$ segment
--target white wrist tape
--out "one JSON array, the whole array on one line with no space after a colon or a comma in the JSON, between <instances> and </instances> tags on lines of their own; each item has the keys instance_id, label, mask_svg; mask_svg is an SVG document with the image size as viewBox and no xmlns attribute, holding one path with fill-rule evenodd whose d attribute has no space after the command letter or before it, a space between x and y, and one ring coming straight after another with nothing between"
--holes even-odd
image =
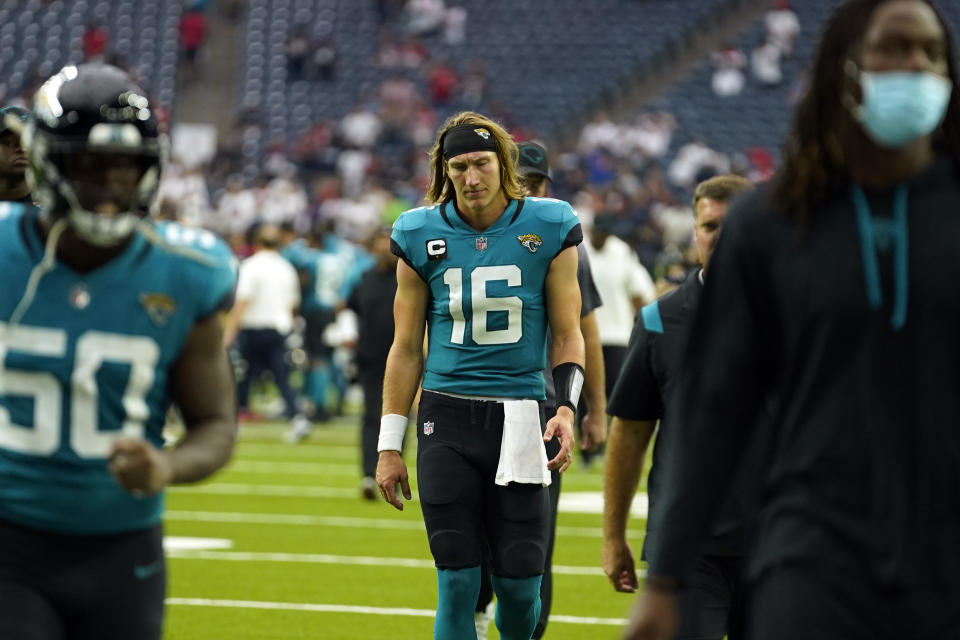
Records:
<instances>
[{"instance_id":1,"label":"white wrist tape","mask_svg":"<svg viewBox=\"0 0 960 640\"><path fill-rule=\"evenodd\" d=\"M407 425L408 421L408 417L397 414L388 414L381 417L380 429L378 443L378 452L387 451L401 451Z\"/></svg>"}]
</instances>

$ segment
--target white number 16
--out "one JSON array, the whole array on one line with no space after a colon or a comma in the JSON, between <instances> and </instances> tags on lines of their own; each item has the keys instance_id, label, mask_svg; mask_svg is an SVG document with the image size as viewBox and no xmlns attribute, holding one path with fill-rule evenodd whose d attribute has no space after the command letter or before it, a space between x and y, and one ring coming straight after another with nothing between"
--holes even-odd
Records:
<instances>
[{"instance_id":1,"label":"white number 16","mask_svg":"<svg viewBox=\"0 0 960 640\"><path fill-rule=\"evenodd\" d=\"M472 336L474 342L481 345L510 344L518 342L522 336L522 316L523 300L517 296L497 297L488 297L486 291L487 283L491 281L506 281L508 287L519 287L522 283L522 272L517 265L478 266L470 272ZM449 289L449 312L453 320L451 342L455 344L464 344L464 339L466 320L463 308L463 269L458 267L446 269L442 279ZM507 311L507 328L490 331L487 327L489 312Z\"/></svg>"}]
</instances>

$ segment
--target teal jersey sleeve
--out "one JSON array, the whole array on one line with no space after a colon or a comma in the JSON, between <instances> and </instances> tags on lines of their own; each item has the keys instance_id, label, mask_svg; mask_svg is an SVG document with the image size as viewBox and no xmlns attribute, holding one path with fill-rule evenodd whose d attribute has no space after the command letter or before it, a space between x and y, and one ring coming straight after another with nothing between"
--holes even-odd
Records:
<instances>
[{"instance_id":1,"label":"teal jersey sleeve","mask_svg":"<svg viewBox=\"0 0 960 640\"><path fill-rule=\"evenodd\" d=\"M423 251L419 251L419 246L415 247L411 244L411 237L416 237L425 226L429 217L440 215L438 206L433 207L423 207L406 211L400 215L394 223L391 234L391 251L423 277L417 265L426 260L437 258L436 254L428 255L427 250L432 247L439 247L440 243L434 242L431 246L430 239L427 240Z\"/></svg>"},{"instance_id":2,"label":"teal jersey sleeve","mask_svg":"<svg viewBox=\"0 0 960 640\"><path fill-rule=\"evenodd\" d=\"M299 269L305 266L310 260L310 255L311 249L307 246L305 241L301 238L295 240L287 245L280 251L280 255L289 261L295 268Z\"/></svg>"},{"instance_id":3,"label":"teal jersey sleeve","mask_svg":"<svg viewBox=\"0 0 960 640\"><path fill-rule=\"evenodd\" d=\"M166 249L172 253L184 256L183 268L192 288L205 293L198 302L198 321L218 311L227 310L232 307L238 272L238 261L229 246L211 231L165 222L156 225L158 231L170 247Z\"/></svg>"},{"instance_id":4,"label":"teal jersey sleeve","mask_svg":"<svg viewBox=\"0 0 960 640\"><path fill-rule=\"evenodd\" d=\"M0 518L29 527L72 534L103 534L147 528L161 521L162 496L134 497L122 489L108 472L106 457L113 439L121 434L145 439L157 447L163 447L162 431L170 401L170 374L194 325L228 300L236 279L232 253L213 233L172 224L158 224L134 237L116 257L89 273L80 273L57 261L42 277L32 299L25 295L31 274L43 256L43 240L38 233L35 212L2 207L0 211L0 269L5 275L5 286L0 289L0 340L4 349L0 363L3 382L0 404ZM10 323L13 310L19 306L22 312L17 324Z\"/></svg>"},{"instance_id":5,"label":"teal jersey sleeve","mask_svg":"<svg viewBox=\"0 0 960 640\"><path fill-rule=\"evenodd\" d=\"M550 198L526 197L527 206L536 211L537 215L549 224L557 224L559 235L561 239L560 246L557 253L568 247L579 245L583 239L582 229L576 212L568 202Z\"/></svg>"}]
</instances>

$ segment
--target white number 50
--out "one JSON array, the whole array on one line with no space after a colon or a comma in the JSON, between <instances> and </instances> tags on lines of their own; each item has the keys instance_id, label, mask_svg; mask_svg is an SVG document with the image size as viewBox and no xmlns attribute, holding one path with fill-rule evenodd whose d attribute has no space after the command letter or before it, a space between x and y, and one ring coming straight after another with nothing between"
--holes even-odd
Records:
<instances>
[{"instance_id":1,"label":"white number 50","mask_svg":"<svg viewBox=\"0 0 960 640\"><path fill-rule=\"evenodd\" d=\"M82 458L105 457L113 438L120 434L144 438L145 423L149 413L145 398L153 383L159 348L155 341L146 337L87 331L78 338L75 350L75 363L71 376L69 445ZM14 351L47 358L63 358L66 354L67 336L65 330L17 325L12 327L0 323L0 396L25 396L33 399L33 425L13 424L8 410L0 405L0 447L24 454L48 456L56 452L61 443L61 385L53 373L5 369L6 352ZM124 420L121 432L98 430L99 392L95 375L106 361L130 364L131 370L122 400Z\"/></svg>"}]
</instances>

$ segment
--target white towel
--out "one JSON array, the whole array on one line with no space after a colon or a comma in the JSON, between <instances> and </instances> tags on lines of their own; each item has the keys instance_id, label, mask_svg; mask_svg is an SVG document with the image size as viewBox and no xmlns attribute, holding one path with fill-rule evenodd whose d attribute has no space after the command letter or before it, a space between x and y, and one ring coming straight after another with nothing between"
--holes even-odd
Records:
<instances>
[{"instance_id":1,"label":"white towel","mask_svg":"<svg viewBox=\"0 0 960 640\"><path fill-rule=\"evenodd\" d=\"M547 457L540 427L540 411L538 402L534 400L510 400L503 402L504 420L499 462L495 478L495 484L505 486L511 482L523 484L539 484L543 486L550 486L552 476L547 468Z\"/></svg>"}]
</instances>

